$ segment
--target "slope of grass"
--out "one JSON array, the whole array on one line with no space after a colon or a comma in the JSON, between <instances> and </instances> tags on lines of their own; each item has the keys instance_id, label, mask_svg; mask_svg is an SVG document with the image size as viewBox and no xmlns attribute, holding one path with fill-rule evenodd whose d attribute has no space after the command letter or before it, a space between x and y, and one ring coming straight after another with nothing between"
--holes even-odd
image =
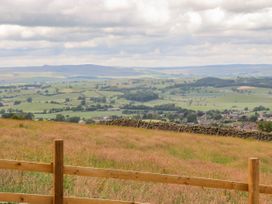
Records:
<instances>
[{"instance_id":1,"label":"slope of grass","mask_svg":"<svg viewBox=\"0 0 272 204\"><path fill-rule=\"evenodd\" d=\"M4 120L0 119L0 158L48 162L52 160L53 139L63 138L65 142L65 164L105 168L114 168L186 175L191 176L200 176L240 181L245 182L247 178L247 158L254 155L261 159L261 183L272 184L272 143L249 140L190 134L122 127L115 127L96 125L90 126L64 123ZM174 185L164 185L139 182L101 179L69 176L65 176L65 195L70 195L116 199L133 200L155 203L238 203L247 203L247 194L242 192L207 189ZM51 175L39 173L0 170L0 191L36 193L47 194L52 192ZM261 196L261 203L272 203L271 196Z\"/></svg>"}]
</instances>

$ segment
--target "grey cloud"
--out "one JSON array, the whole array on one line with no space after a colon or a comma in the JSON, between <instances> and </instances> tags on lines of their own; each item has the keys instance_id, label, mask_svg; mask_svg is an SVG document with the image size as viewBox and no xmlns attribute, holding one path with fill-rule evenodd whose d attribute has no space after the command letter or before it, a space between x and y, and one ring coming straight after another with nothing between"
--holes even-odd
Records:
<instances>
[{"instance_id":1,"label":"grey cloud","mask_svg":"<svg viewBox=\"0 0 272 204\"><path fill-rule=\"evenodd\" d=\"M0 24L11 24L27 26L67 27L76 26L95 26L100 27L113 26L134 24L141 23L140 21L136 22L133 14L134 10L133 9L122 11L123 12L112 10L110 11L105 8L103 1L95 0L88 1L84 0L74 1L76 0L55 0L49 1L41 0L31 1L33 0L19 1L17 0L13 1L2 0L5 2L1 2L0 13ZM130 19L126 17L131 16Z\"/></svg>"},{"instance_id":2,"label":"grey cloud","mask_svg":"<svg viewBox=\"0 0 272 204\"><path fill-rule=\"evenodd\" d=\"M224 63L231 60L231 50L235 50L240 53L235 54L235 62L251 59L253 55L264 64L270 62L269 54L271 54L272 30L272 0L249 0L245 1L229 0L144 0L21 0L2 0L0 8L0 58L2 63L17 63L26 62L27 58L19 60L19 57L34 56L40 58L34 61L40 63L43 59L51 62L57 57L65 63L75 59L85 62L117 63L132 64L140 61L143 65L166 63L179 65L185 63L201 63L208 62L212 64L214 59L221 59Z\"/></svg>"},{"instance_id":3,"label":"grey cloud","mask_svg":"<svg viewBox=\"0 0 272 204\"><path fill-rule=\"evenodd\" d=\"M272 7L272 1L270 0L251 0L243 1L231 0L227 0L229 1L224 1L223 5L222 3L223 8L224 8L227 10L238 13L249 13L259 11L267 8Z\"/></svg>"}]
</instances>

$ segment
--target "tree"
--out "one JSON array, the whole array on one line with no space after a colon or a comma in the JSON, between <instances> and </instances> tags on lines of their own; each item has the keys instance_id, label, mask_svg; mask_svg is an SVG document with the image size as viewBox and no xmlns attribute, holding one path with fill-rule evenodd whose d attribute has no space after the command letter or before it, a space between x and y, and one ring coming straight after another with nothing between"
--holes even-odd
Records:
<instances>
[{"instance_id":1,"label":"tree","mask_svg":"<svg viewBox=\"0 0 272 204\"><path fill-rule=\"evenodd\" d=\"M216 110L210 110L206 112L208 119L218 120L222 119L222 115L220 111Z\"/></svg>"},{"instance_id":2,"label":"tree","mask_svg":"<svg viewBox=\"0 0 272 204\"><path fill-rule=\"evenodd\" d=\"M258 116L256 115L252 115L251 117L250 115L249 121L254 122L256 122L258 120Z\"/></svg>"},{"instance_id":3,"label":"tree","mask_svg":"<svg viewBox=\"0 0 272 204\"><path fill-rule=\"evenodd\" d=\"M272 121L262 121L258 123L258 127L261 131L268 132L272 132Z\"/></svg>"},{"instance_id":4,"label":"tree","mask_svg":"<svg viewBox=\"0 0 272 204\"><path fill-rule=\"evenodd\" d=\"M84 98L83 100L81 100L80 104L82 105L80 106L85 106L86 104L86 100Z\"/></svg>"},{"instance_id":5,"label":"tree","mask_svg":"<svg viewBox=\"0 0 272 204\"><path fill-rule=\"evenodd\" d=\"M265 107L261 105L259 106L254 108L253 110L254 112L263 111L267 111L270 109Z\"/></svg>"},{"instance_id":6,"label":"tree","mask_svg":"<svg viewBox=\"0 0 272 204\"><path fill-rule=\"evenodd\" d=\"M20 120L33 120L34 118L34 114L30 113L20 112L18 113L6 113L2 114L3 119L4 118L8 118Z\"/></svg>"},{"instance_id":7,"label":"tree","mask_svg":"<svg viewBox=\"0 0 272 204\"><path fill-rule=\"evenodd\" d=\"M77 123L80 121L80 117L78 117L74 116L76 117L71 117L67 118L67 120L68 122Z\"/></svg>"},{"instance_id":8,"label":"tree","mask_svg":"<svg viewBox=\"0 0 272 204\"><path fill-rule=\"evenodd\" d=\"M198 122L197 119L197 115L195 114L189 114L187 117L187 122L190 123L197 123Z\"/></svg>"},{"instance_id":9,"label":"tree","mask_svg":"<svg viewBox=\"0 0 272 204\"><path fill-rule=\"evenodd\" d=\"M30 103L32 103L33 100L30 96L28 99L27 97L27 102Z\"/></svg>"},{"instance_id":10,"label":"tree","mask_svg":"<svg viewBox=\"0 0 272 204\"><path fill-rule=\"evenodd\" d=\"M134 92L129 92L124 94L123 97L128 100L143 102L145 102L157 99L159 98L158 94L155 93L151 91L138 91Z\"/></svg>"},{"instance_id":11,"label":"tree","mask_svg":"<svg viewBox=\"0 0 272 204\"><path fill-rule=\"evenodd\" d=\"M61 114L57 114L55 120L56 121L65 121L65 116Z\"/></svg>"},{"instance_id":12,"label":"tree","mask_svg":"<svg viewBox=\"0 0 272 204\"><path fill-rule=\"evenodd\" d=\"M85 100L85 96L80 96L79 95L78 100Z\"/></svg>"},{"instance_id":13,"label":"tree","mask_svg":"<svg viewBox=\"0 0 272 204\"><path fill-rule=\"evenodd\" d=\"M18 105L21 104L21 101L14 101L14 105Z\"/></svg>"},{"instance_id":14,"label":"tree","mask_svg":"<svg viewBox=\"0 0 272 204\"><path fill-rule=\"evenodd\" d=\"M243 116L240 116L238 120L244 122L248 121L249 120L247 116L245 115L241 115Z\"/></svg>"}]
</instances>

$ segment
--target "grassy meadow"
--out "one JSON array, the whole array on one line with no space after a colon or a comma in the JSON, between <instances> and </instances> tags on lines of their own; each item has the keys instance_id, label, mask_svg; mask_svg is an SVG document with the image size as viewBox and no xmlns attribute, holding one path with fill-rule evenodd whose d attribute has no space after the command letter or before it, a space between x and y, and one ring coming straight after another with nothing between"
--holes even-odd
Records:
<instances>
[{"instance_id":1,"label":"grassy meadow","mask_svg":"<svg viewBox=\"0 0 272 204\"><path fill-rule=\"evenodd\" d=\"M226 137L220 137L182 133L122 127L115 127L96 125L83 125L66 123L22 121L0 119L0 158L45 162L51 162L52 158L53 140L59 138L65 139L65 164L106 168L146 171L157 173L165 173L233 180L247 182L247 157L256 156L261 159L261 184L272 184L272 143ZM208 189L204 188L173 185L157 184L109 179L90 178L71 176L66 176L64 184L65 188L65 195L141 201L157 204L202 203L208 204L215 203L247 203L247 193L233 191ZM52 175L40 173L0 170L0 191L9 192L35 193L48 194L52 192ZM261 195L261 204L272 203L272 197Z\"/></svg>"}]
</instances>

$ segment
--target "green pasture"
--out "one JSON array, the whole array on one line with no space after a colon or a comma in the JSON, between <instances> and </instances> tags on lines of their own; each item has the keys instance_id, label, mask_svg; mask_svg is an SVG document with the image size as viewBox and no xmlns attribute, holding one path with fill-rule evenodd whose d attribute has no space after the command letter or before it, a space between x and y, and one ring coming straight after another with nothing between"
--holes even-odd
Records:
<instances>
[{"instance_id":1,"label":"green pasture","mask_svg":"<svg viewBox=\"0 0 272 204\"><path fill-rule=\"evenodd\" d=\"M6 104L1 109L15 109L35 113L37 117L52 118L57 114L52 114L40 115L39 112L56 108L75 107L81 104L79 97L85 97L86 105L98 105L89 99L92 97L106 97L107 103L100 103L100 105L110 105L115 108L119 108L127 104L132 103L135 105L143 105L152 106L173 103L177 106L184 108L204 111L214 109L222 110L227 109L238 109L242 110L246 107L252 110L255 107L262 105L272 109L272 89L264 88L250 88L247 90L241 90L241 87L225 87L221 88L209 87L194 87L187 89L180 87L174 87L173 84L184 82L182 79L172 80L162 80L147 78L149 79L123 79L82 81L45 83L40 87L34 87L27 89L17 87L15 88L0 89L0 101ZM142 90L145 91L149 90L153 91L159 95L159 99L145 102L130 101L122 98L123 92ZM96 112L63 112L63 114L68 114L72 116L77 116L89 118L93 117L115 115L121 115L121 111L116 112L108 111L98 111ZM14 105L14 101L21 101L20 105ZM27 98L32 98L32 103L27 102ZM114 90L114 88L122 89L117 91L107 91ZM69 101L65 101L68 97Z\"/></svg>"}]
</instances>

